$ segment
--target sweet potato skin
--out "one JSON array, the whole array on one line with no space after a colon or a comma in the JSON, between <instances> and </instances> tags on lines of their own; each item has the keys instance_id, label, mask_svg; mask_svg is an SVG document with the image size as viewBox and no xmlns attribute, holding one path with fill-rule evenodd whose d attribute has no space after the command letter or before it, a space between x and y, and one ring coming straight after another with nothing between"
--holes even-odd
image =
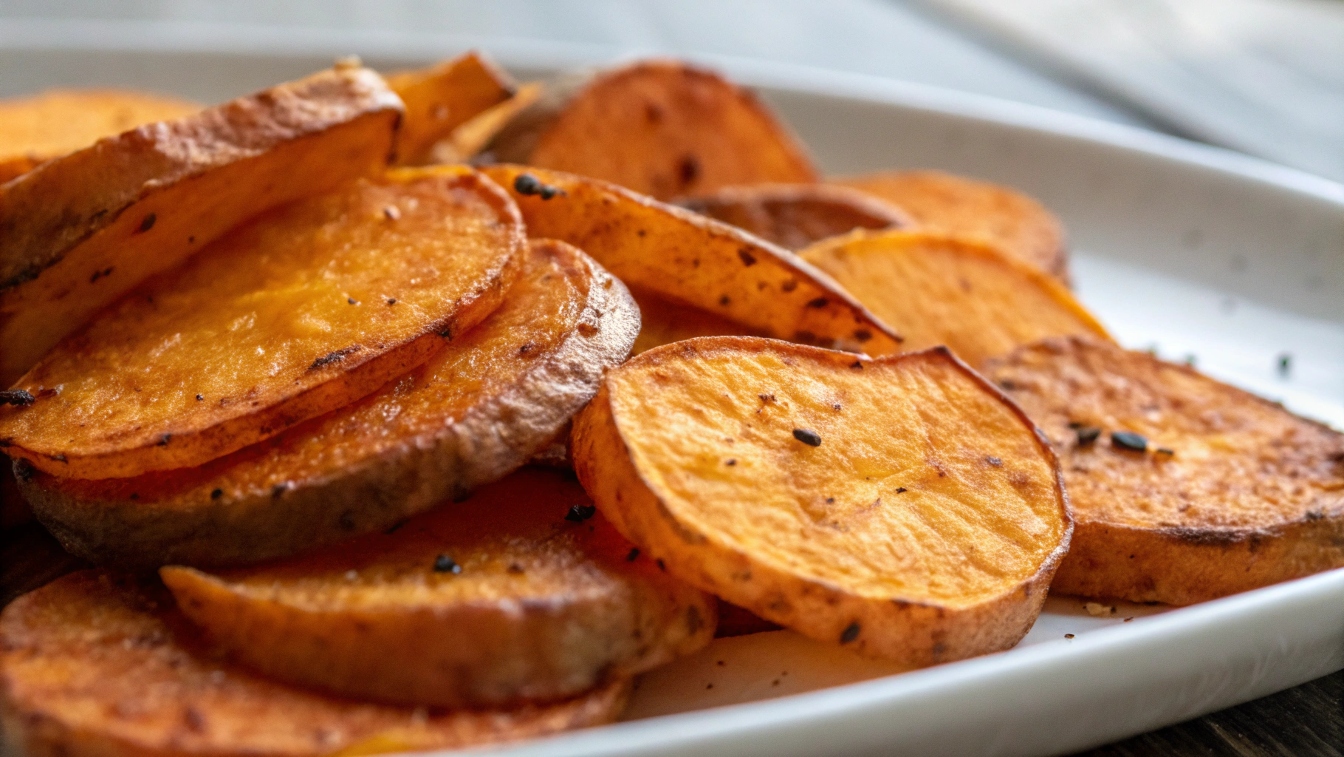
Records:
<instances>
[{"instance_id":1,"label":"sweet potato skin","mask_svg":"<svg viewBox=\"0 0 1344 757\"><path fill-rule=\"evenodd\" d=\"M449 137L453 131L484 111L506 100L514 93L515 87L509 76L478 51L471 51L460 56L425 69L396 72L387 76L387 83L405 104L405 114L397 140L397 161L402 165L422 165L430 160L435 144Z\"/></svg>"},{"instance_id":2,"label":"sweet potato skin","mask_svg":"<svg viewBox=\"0 0 1344 757\"><path fill-rule=\"evenodd\" d=\"M1043 340L990 363L985 371L1040 424L1060 456L1077 523L1073 544L1051 587L1059 593L1185 605L1344 566L1344 436L1322 425L1293 416L1282 407L1199 374L1196 370L1094 339L1069 337ZM1116 431L1131 431L1145 437L1147 451L1124 450L1109 438Z\"/></svg>"},{"instance_id":3,"label":"sweet potato skin","mask_svg":"<svg viewBox=\"0 0 1344 757\"><path fill-rule=\"evenodd\" d=\"M244 219L287 202L326 191L352 179L378 173L390 158L401 103L374 71L344 66L175 120L145 125L48 162L0 187L0 383L8 386L60 339L151 275L167 270Z\"/></svg>"},{"instance_id":4,"label":"sweet potato skin","mask_svg":"<svg viewBox=\"0 0 1344 757\"><path fill-rule=\"evenodd\" d=\"M728 225L594 179L514 165L498 165L481 169L514 194L531 235L561 239L581 248L637 292L644 291L737 323L748 333L878 355L899 350L900 337L823 274L789 252ZM524 175L553 190L555 194L524 194L517 186Z\"/></svg>"},{"instance_id":5,"label":"sweet potato skin","mask_svg":"<svg viewBox=\"0 0 1344 757\"><path fill-rule=\"evenodd\" d=\"M626 537L666 564L671 574L770 620L820 640L852 644L860 652L922 666L1012 647L1035 622L1053 574L1068 547L1072 523L1055 455L1019 409L944 349L872 360L769 340L723 337L688 340L647 352L610 373L597 397L575 420L573 454L578 477L601 510ZM1041 510L1005 532L1031 547L1013 558L992 539L964 544L968 554L995 554L994 563L950 562L935 571L902 562L907 554L923 554L919 541L872 552L868 545L886 542L895 532L873 532L868 519L901 518L899 507L917 507L924 488L951 503L977 489L953 491L963 479L1001 488L1000 475ZM892 468L888 456L873 449L875 434L899 440L899 428L887 433L879 418L862 418L864 438L849 438L847 414L881 401L893 406L912 401L898 388L864 390L844 375L867 376L909 370L929 372L924 380L947 393L914 412L926 422L947 409L951 395L970 401L953 412L993 416L1008 432L998 456L980 457L985 439L928 443L927 457L906 469ZM812 364L821 376L815 398L805 371L791 368L763 393L737 433L708 419L739 413L738 402L755 400L763 380L750 366L725 384L707 379L716 369L699 364L717 352L785 366ZM679 422L649 408L674 406L687 380L702 384L702 410L687 410ZM877 500L846 511L851 492L829 478L852 471L858 487L886 486ZM621 384L646 376L659 388L640 399ZM698 452L684 457L677 438L695 440ZM829 449L819 469L802 456ZM752 481L750 493L733 489L736 476ZM987 565L1004 576L973 580ZM636 440L655 426L670 429L653 432L661 441ZM676 469L660 467L659 458L685 463ZM820 431L818 446L804 440L812 430ZM789 426L812 425L789 438ZM705 484L700 497L684 494Z\"/></svg>"},{"instance_id":6,"label":"sweet potato skin","mask_svg":"<svg viewBox=\"0 0 1344 757\"><path fill-rule=\"evenodd\" d=\"M202 464L355 400L424 361L443 344L443 335L468 329L494 310L517 275L526 244L516 207L496 185L468 168L402 169L278 209L232 231L181 269L150 282L54 349L17 384L38 399L27 406L0 410L0 436L10 443L9 452L48 472L80 478L110 478Z\"/></svg>"},{"instance_id":7,"label":"sweet potato skin","mask_svg":"<svg viewBox=\"0 0 1344 757\"><path fill-rule=\"evenodd\" d=\"M915 223L908 214L859 190L829 184L759 184L755 185L725 187L709 194L680 198L675 202L680 206L732 225L784 248L797 251L826 238L848 233L856 229L911 228Z\"/></svg>"},{"instance_id":8,"label":"sweet potato skin","mask_svg":"<svg viewBox=\"0 0 1344 757\"><path fill-rule=\"evenodd\" d=\"M40 757L249 757L272 755L288 757L466 747L537 737L569 729L611 722L623 708L629 687L624 681L564 702L496 710L434 712L408 707L392 707L332 698L271 682L225 661L175 609L172 597L158 582L98 571L83 571L69 575L14 601L0 617L0 713L6 753Z\"/></svg>"},{"instance_id":9,"label":"sweet potato skin","mask_svg":"<svg viewBox=\"0 0 1344 757\"><path fill-rule=\"evenodd\" d=\"M447 498L457 497L518 467L567 427L568 419L594 395L603 370L625 359L639 329L639 312L622 285L581 252L561 242L534 241L521 277L499 309L478 327L454 339L423 366L362 401L202 467L126 479L86 481L52 476L18 465L22 487L44 523L68 550L95 562L140 568L172 563L201 566L225 566L256 562L388 527Z\"/></svg>"},{"instance_id":10,"label":"sweet potato skin","mask_svg":"<svg viewBox=\"0 0 1344 757\"><path fill-rule=\"evenodd\" d=\"M592 505L570 473L529 467L476 491L466 501L445 504L395 528L277 563L214 573L166 566L160 573L184 612L243 663L276 680L363 700L448 707L473 707L568 698L615 680L630 677L704 647L714 635L715 600L662 572L591 509Z\"/></svg>"}]
</instances>

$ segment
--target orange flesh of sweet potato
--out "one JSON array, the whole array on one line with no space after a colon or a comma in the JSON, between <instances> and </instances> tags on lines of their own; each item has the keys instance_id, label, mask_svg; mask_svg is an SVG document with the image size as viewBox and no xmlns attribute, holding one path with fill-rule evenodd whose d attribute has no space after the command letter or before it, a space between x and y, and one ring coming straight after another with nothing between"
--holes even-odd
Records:
<instances>
[{"instance_id":1,"label":"orange flesh of sweet potato","mask_svg":"<svg viewBox=\"0 0 1344 757\"><path fill-rule=\"evenodd\" d=\"M1077 524L1072 546L1051 589L1062 593L1184 605L1344 566L1344 435L1293 415L1280 406L1201 375L1195 370L1097 340L1074 337L1045 340L990 363L987 373L1046 431L1060 457ZM1110 434L1126 431L1141 435L1146 450L1126 448Z\"/></svg>"},{"instance_id":2,"label":"orange flesh of sweet potato","mask_svg":"<svg viewBox=\"0 0 1344 757\"><path fill-rule=\"evenodd\" d=\"M572 96L535 138L535 145L519 162L599 178L660 199L710 192L724 186L760 183L803 183L817 181L816 171L802 146L754 95L713 73L673 61L656 60L639 62L601 74Z\"/></svg>"},{"instance_id":3,"label":"orange flesh of sweet potato","mask_svg":"<svg viewBox=\"0 0 1344 757\"><path fill-rule=\"evenodd\" d=\"M128 477L151 471L201 464L364 396L394 376L420 364L441 346L444 334L463 332L495 310L516 274L526 241L515 205L492 183L469 169L405 169L278 209L232 232L182 267L150 282L58 346L16 384L38 400L0 413L0 433L11 453L48 472L82 478Z\"/></svg>"},{"instance_id":4,"label":"orange flesh of sweet potato","mask_svg":"<svg viewBox=\"0 0 1344 757\"><path fill-rule=\"evenodd\" d=\"M562 242L533 241L522 275L497 311L476 328L453 340L421 367L365 399L198 468L148 474L134 478L87 481L28 471L22 486L45 524L70 551L97 562L144 568L174 563L204 566L234 565L289 555L301 549L384 528L514 470L561 432L568 438L567 422L596 392L603 370L626 358L639 327L639 313L622 285L580 252Z\"/></svg>"},{"instance_id":5,"label":"orange flesh of sweet potato","mask_svg":"<svg viewBox=\"0 0 1344 757\"><path fill-rule=\"evenodd\" d=\"M863 652L923 666L1014 646L1034 622L1055 569L1068 546L1071 522L1056 459L1029 420L999 392L943 349L873 360L764 339L722 337L684 341L646 352L609 373L598 396L575 420L573 451L576 473L599 507L626 537L666 564L670 573L763 617L815 638L853 645Z\"/></svg>"},{"instance_id":6,"label":"orange flesh of sweet potato","mask_svg":"<svg viewBox=\"0 0 1344 757\"><path fill-rule=\"evenodd\" d=\"M512 192L522 212L530 235L564 240L584 250L634 290L648 292L675 303L691 306L738 324L744 330L783 339L882 355L899 349L900 338L824 275L792 254L730 226L601 181L520 166L499 165L482 170ZM556 194L525 194L517 186L524 175Z\"/></svg>"},{"instance_id":7,"label":"orange flesh of sweet potato","mask_svg":"<svg viewBox=\"0 0 1344 757\"><path fill-rule=\"evenodd\" d=\"M944 344L973 366L1022 345L1053 335L1087 334L1109 339L1102 325L1056 280L982 242L949 236L939 232L860 232L815 244L799 255L831 276L844 288L905 337L904 347L910 351Z\"/></svg>"},{"instance_id":8,"label":"orange flesh of sweet potato","mask_svg":"<svg viewBox=\"0 0 1344 757\"><path fill-rule=\"evenodd\" d=\"M174 607L172 596L157 583L99 571L73 573L13 602L0 617L0 714L7 753L36 757L238 757L262 755L289 757L464 747L533 738L565 730L611 722L623 708L629 685L618 681L574 699L545 705L529 704L507 709L446 711L378 705L328 697L266 680L222 659L220 651L206 643Z\"/></svg>"},{"instance_id":9,"label":"orange flesh of sweet potato","mask_svg":"<svg viewBox=\"0 0 1344 757\"><path fill-rule=\"evenodd\" d=\"M529 467L479 490L464 502L443 505L394 529L277 563L211 574L172 566L160 571L183 611L241 662L277 680L360 699L450 707L493 706L526 700L551 700L573 696L614 679L628 678L707 645L715 630L715 600L662 572L592 510L591 502L568 473Z\"/></svg>"},{"instance_id":10,"label":"orange flesh of sweet potato","mask_svg":"<svg viewBox=\"0 0 1344 757\"><path fill-rule=\"evenodd\" d=\"M373 71L342 66L174 121L145 125L47 163L0 188L0 384L8 386L63 337L151 275L168 270L245 219L286 202L325 192L354 178L380 173L386 164L401 111L400 102Z\"/></svg>"},{"instance_id":11,"label":"orange flesh of sweet potato","mask_svg":"<svg viewBox=\"0 0 1344 757\"><path fill-rule=\"evenodd\" d=\"M405 103L405 114L397 141L397 160L404 165L420 165L428 159L435 144L448 136L456 129L484 111L506 100L513 94L514 86L508 76L481 54L473 51L426 69L398 72L387 75L387 83Z\"/></svg>"},{"instance_id":12,"label":"orange flesh of sweet potato","mask_svg":"<svg viewBox=\"0 0 1344 757\"><path fill-rule=\"evenodd\" d=\"M914 222L908 215L889 204L851 188L822 184L761 184L745 186L726 187L709 194L678 199L678 205L735 226L763 239L791 250L798 250L818 241L859 229L909 228Z\"/></svg>"},{"instance_id":13,"label":"orange flesh of sweet potato","mask_svg":"<svg viewBox=\"0 0 1344 757\"><path fill-rule=\"evenodd\" d=\"M1068 258L1062 225L1052 213L1033 198L1008 188L939 171L891 171L828 180L835 184L860 190L892 204L909 214L921 228L984 239L1016 257L1041 269L1067 284L1069 280Z\"/></svg>"}]
</instances>

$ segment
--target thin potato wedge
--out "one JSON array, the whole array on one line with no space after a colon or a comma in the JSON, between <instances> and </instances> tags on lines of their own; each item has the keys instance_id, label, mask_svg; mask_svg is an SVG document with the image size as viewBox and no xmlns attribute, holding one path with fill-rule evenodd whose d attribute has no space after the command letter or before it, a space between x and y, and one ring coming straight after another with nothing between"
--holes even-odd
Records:
<instances>
[{"instance_id":1,"label":"thin potato wedge","mask_svg":"<svg viewBox=\"0 0 1344 757\"><path fill-rule=\"evenodd\" d=\"M791 253L730 226L598 180L520 166L500 165L481 169L514 194L532 236L561 239L582 248L637 293L650 293L673 303L695 307L713 316L738 324L737 331L872 354L885 354L899 350L900 338L827 277Z\"/></svg>"},{"instance_id":2,"label":"thin potato wedge","mask_svg":"<svg viewBox=\"0 0 1344 757\"><path fill-rule=\"evenodd\" d=\"M1062 225L1056 217L1035 199L1009 188L944 172L943 171L890 171L828 180L834 184L854 188L891 203L911 216L921 228L983 239L1054 276L1067 285L1069 278L1068 254Z\"/></svg>"},{"instance_id":3,"label":"thin potato wedge","mask_svg":"<svg viewBox=\"0 0 1344 757\"><path fill-rule=\"evenodd\" d=\"M601 510L625 536L665 564L670 573L758 615L807 635L913 665L926 665L1009 648L1029 630L1040 610L1051 578L1069 543L1072 524L1056 458L1031 422L999 392L944 349L873 359L763 339L720 337L688 340L646 352L609 373L598 396L574 421L573 454L578 477Z\"/></svg>"},{"instance_id":4,"label":"thin potato wedge","mask_svg":"<svg viewBox=\"0 0 1344 757\"><path fill-rule=\"evenodd\" d=\"M4 183L47 160L87 147L102 138L117 135L142 124L184 117L200 110L201 105L176 98L141 92L118 90L64 90L56 89L28 97L0 100L0 183Z\"/></svg>"},{"instance_id":5,"label":"thin potato wedge","mask_svg":"<svg viewBox=\"0 0 1344 757\"><path fill-rule=\"evenodd\" d=\"M18 466L23 488L44 523L69 551L96 562L143 568L175 563L203 566L235 565L288 555L298 550L389 527L448 498L460 496L517 468L561 433L568 439L568 421L596 392L603 370L624 360L638 331L639 313L622 285L576 249L555 241L534 241L520 281L509 292L504 303L484 323L452 341L424 365L366 399L199 468L149 474L133 478L89 481L52 476Z\"/></svg>"},{"instance_id":6,"label":"thin potato wedge","mask_svg":"<svg viewBox=\"0 0 1344 757\"><path fill-rule=\"evenodd\" d=\"M724 186L763 183L804 183L817 181L817 174L802 144L753 94L713 72L671 60L647 60L597 74L566 98L557 87L554 102L544 103L501 135L491 149L503 160L600 178L661 200L710 192Z\"/></svg>"},{"instance_id":7,"label":"thin potato wedge","mask_svg":"<svg viewBox=\"0 0 1344 757\"><path fill-rule=\"evenodd\" d=\"M492 710L429 711L425 708L395 707L334 698L272 682L225 661L175 609L171 595L158 583L100 571L83 571L66 576L13 602L0 617L0 722L3 726L4 753L34 757L251 757L262 755L293 757L456 748L533 738L566 730L611 722L624 707L629 686L620 680L568 701Z\"/></svg>"},{"instance_id":8,"label":"thin potato wedge","mask_svg":"<svg viewBox=\"0 0 1344 757\"><path fill-rule=\"evenodd\" d=\"M1291 414L1282 407L1204 376L1195 370L1097 340L1073 337L1052 339L1023 348L989 365L986 372L1045 430L1059 455L1077 520L1073 543L1052 584L1052 592L1184 605L1344 566L1344 435Z\"/></svg>"},{"instance_id":9,"label":"thin potato wedge","mask_svg":"<svg viewBox=\"0 0 1344 757\"><path fill-rule=\"evenodd\" d=\"M881 319L901 332L910 351L944 344L973 366L1018 347L1052 335L1086 334L1109 339L1104 327L1057 280L985 243L935 232L922 231L858 232L819 243L799 253L802 258L828 274Z\"/></svg>"},{"instance_id":10,"label":"thin potato wedge","mask_svg":"<svg viewBox=\"0 0 1344 757\"><path fill-rule=\"evenodd\" d=\"M145 125L46 163L0 188L0 385L8 386L64 336L151 275L168 270L245 219L278 205L327 191L354 178L379 173L389 158L402 104L374 71L344 65L173 121Z\"/></svg>"},{"instance_id":11,"label":"thin potato wedge","mask_svg":"<svg viewBox=\"0 0 1344 757\"><path fill-rule=\"evenodd\" d=\"M726 187L710 194L678 199L676 204L740 228L758 237L791 250L798 250L821 240L860 229L908 228L915 224L909 215L863 192L845 187L822 184L760 184L747 186Z\"/></svg>"},{"instance_id":12,"label":"thin potato wedge","mask_svg":"<svg viewBox=\"0 0 1344 757\"><path fill-rule=\"evenodd\" d=\"M210 574L189 568L165 567L160 573L185 614L239 661L277 680L359 699L450 707L498 706L527 700L546 701L571 697L614 680L628 678L703 647L714 637L715 599L663 573L601 518L570 473L527 467L474 493L466 501L442 506L395 528L277 563Z\"/></svg>"},{"instance_id":13,"label":"thin potato wedge","mask_svg":"<svg viewBox=\"0 0 1344 757\"><path fill-rule=\"evenodd\" d=\"M431 169L402 169L275 210L231 232L180 268L151 281L55 348L16 384L36 401L0 411L0 435L11 456L22 457L43 471L80 478L128 477L147 472L202 464L371 393L389 379L423 363L450 336L468 330L496 308L515 279L526 243L517 207L495 184L468 168L442 167Z\"/></svg>"},{"instance_id":14,"label":"thin potato wedge","mask_svg":"<svg viewBox=\"0 0 1344 757\"><path fill-rule=\"evenodd\" d=\"M428 160L436 143L448 137L458 128L488 109L508 100L515 90L511 78L480 53L473 51L426 69L397 72L387 75L387 82L405 104L405 115L397 141L397 160L404 165L420 165Z\"/></svg>"}]
</instances>

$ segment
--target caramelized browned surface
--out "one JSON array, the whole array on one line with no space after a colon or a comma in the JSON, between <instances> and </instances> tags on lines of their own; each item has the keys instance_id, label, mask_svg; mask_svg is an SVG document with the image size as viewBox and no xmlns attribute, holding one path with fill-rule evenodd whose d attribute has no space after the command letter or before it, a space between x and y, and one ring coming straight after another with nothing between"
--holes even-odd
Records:
<instances>
[{"instance_id":1,"label":"caramelized browned surface","mask_svg":"<svg viewBox=\"0 0 1344 757\"><path fill-rule=\"evenodd\" d=\"M761 184L757 185L726 187L712 193L679 199L676 204L740 228L756 236L789 249L798 250L818 241L859 229L905 228L913 225L913 220L904 212L863 192L846 187L818 184Z\"/></svg>"},{"instance_id":2,"label":"caramelized browned surface","mask_svg":"<svg viewBox=\"0 0 1344 757\"><path fill-rule=\"evenodd\" d=\"M1095 340L1078 337L1047 340L1021 349L989 366L987 373L1045 430L1060 457L1077 524L1073 546L1052 586L1059 592L1181 604L1196 602L1344 565L1344 436L1323 426L1295 416L1277 405L1201 375L1193 369ZM1134 451L1114 441L1115 431L1140 434L1147 451Z\"/></svg>"},{"instance_id":3,"label":"caramelized browned surface","mask_svg":"<svg viewBox=\"0 0 1344 757\"><path fill-rule=\"evenodd\" d=\"M463 747L524 739L612 721L624 707L628 684L618 681L578 698L547 705L523 705L509 709L448 711L376 705L329 697L266 680L226 661L218 649L206 644L174 607L172 596L156 583L98 571L84 571L66 576L13 602L0 617L0 714L7 753L38 757L291 757Z\"/></svg>"},{"instance_id":4,"label":"caramelized browned surface","mask_svg":"<svg viewBox=\"0 0 1344 757\"><path fill-rule=\"evenodd\" d=\"M267 559L390 525L517 468L565 428L570 417L594 395L603 370L627 356L638 328L638 313L621 284L573 247L552 241L533 241L520 281L510 290L502 306L478 327L452 340L426 364L371 397L201 467L121 479L85 481L34 473L23 485L45 524L74 552L96 561L153 567L172 562L200 565L227 565Z\"/></svg>"},{"instance_id":5,"label":"caramelized browned surface","mask_svg":"<svg viewBox=\"0 0 1344 757\"><path fill-rule=\"evenodd\" d=\"M420 165L428 160L436 143L450 136L453 131L488 109L506 100L512 95L514 87L509 77L480 53L473 51L425 69L397 72L387 75L387 82L405 104L405 113L397 141L397 158L402 165Z\"/></svg>"}]
</instances>

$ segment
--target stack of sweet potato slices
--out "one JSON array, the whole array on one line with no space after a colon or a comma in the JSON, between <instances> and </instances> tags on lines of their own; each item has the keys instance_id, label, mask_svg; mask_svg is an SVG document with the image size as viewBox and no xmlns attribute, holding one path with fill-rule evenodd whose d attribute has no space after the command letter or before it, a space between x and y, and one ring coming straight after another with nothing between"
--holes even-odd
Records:
<instances>
[{"instance_id":1,"label":"stack of sweet potato slices","mask_svg":"<svg viewBox=\"0 0 1344 757\"><path fill-rule=\"evenodd\" d=\"M353 62L213 108L147 100L43 150L0 132L0 155L30 155L0 192L0 438L21 496L67 550L97 565L20 598L0 615L0 714L8 749L32 755L326 755L472 746L533 737L616 720L638 675L710 644L716 635L782 628L915 667L1011 648L1032 627L1049 590L1143 601L1190 603L1344 565L1344 436L1196 373L1119 347L1071 292L1063 225L1038 201L1005 187L934 171L902 171L823 181L800 142L758 97L714 73L672 61L644 61L577 79L520 85L473 52L430 68L382 76ZM5 105L40 121L63 95Z\"/></svg>"}]
</instances>

